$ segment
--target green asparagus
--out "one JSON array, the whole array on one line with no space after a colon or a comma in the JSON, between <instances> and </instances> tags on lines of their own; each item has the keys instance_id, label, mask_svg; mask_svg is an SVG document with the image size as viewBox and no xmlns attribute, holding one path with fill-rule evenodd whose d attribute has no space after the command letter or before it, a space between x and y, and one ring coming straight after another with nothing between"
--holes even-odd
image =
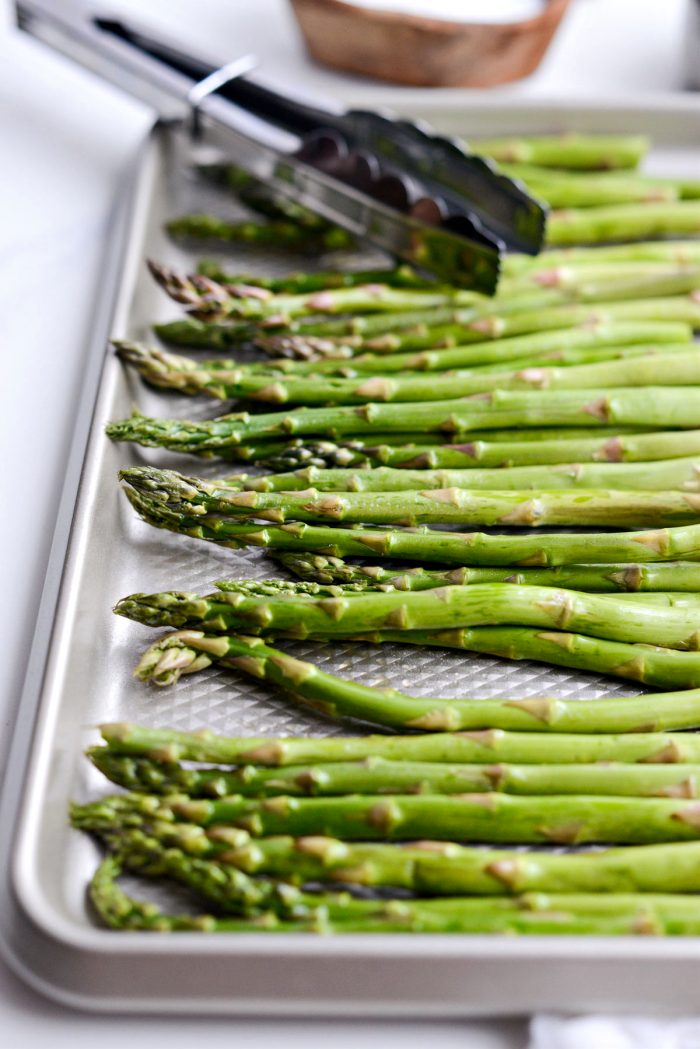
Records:
<instances>
[{"instance_id":1,"label":"green asparagus","mask_svg":"<svg viewBox=\"0 0 700 1049\"><path fill-rule=\"evenodd\" d=\"M316 906L296 907L297 914L292 918L280 918L272 909L247 918L165 913L152 903L145 903L128 896L116 882L126 859L109 855L99 866L90 884L90 898L101 920L108 928L161 932L191 931L224 933L239 932L395 932L549 934L646 935L657 934L696 935L700 924L697 901L693 895L629 894L532 894L505 901L511 906L495 908L493 899L485 905L477 899L433 900L352 901L353 907L342 909L351 899L345 895L340 901L341 911L330 918L320 896ZM152 849L139 860L153 866ZM216 873L209 870L208 885L216 884ZM202 874L202 860L189 868Z\"/></svg>"},{"instance_id":2,"label":"green asparagus","mask_svg":"<svg viewBox=\"0 0 700 1049\"><path fill-rule=\"evenodd\" d=\"M530 136L503 138L486 138L470 140L469 146L474 152L487 156L500 163L527 163L549 168L592 170L607 170L636 168L648 151L650 143L646 137L638 135L594 135L569 133L564 135Z\"/></svg>"},{"instance_id":3,"label":"green asparagus","mask_svg":"<svg viewBox=\"0 0 700 1049\"><path fill-rule=\"evenodd\" d=\"M394 728L420 729L424 731L469 731L487 728L575 732L598 731L604 732L637 731L643 726L657 730L693 727L700 723L700 690L615 700L569 701L539 698L520 700L481 700L414 698L392 689L376 689L340 679L251 638L218 638L186 632L173 639L161 640L149 649L140 662L136 674L143 680L157 680L160 674L168 675L181 659L173 660L171 654L183 655L179 642L192 649L194 660L201 652L215 660L288 690L303 702L334 717L350 716Z\"/></svg>"},{"instance_id":4,"label":"green asparagus","mask_svg":"<svg viewBox=\"0 0 700 1049\"><path fill-rule=\"evenodd\" d=\"M294 636L298 638L344 636L381 631L440 631L482 625L532 626L545 630L570 630L603 639L695 651L700 647L697 611L681 608L666 608L640 601L633 604L616 595L583 593L550 587L520 587L509 584L494 583L452 586L416 592L361 592L345 598L319 599L309 595L249 597L242 594L219 592L207 596L177 591L149 594L132 594L120 600L113 610L118 614L150 626L203 630L212 633L241 633Z\"/></svg>"},{"instance_id":5,"label":"green asparagus","mask_svg":"<svg viewBox=\"0 0 700 1049\"><path fill-rule=\"evenodd\" d=\"M593 794L672 797L699 797L700 766L630 765L504 765L496 766L431 763L389 762L382 759L308 766L295 766L283 771L245 767L230 772L216 767L188 769L177 763L160 763L147 759L114 754L107 747L94 747L87 752L90 760L111 782L130 791L163 794L185 793L192 797L221 797L235 793L251 797L344 795L350 793L381 795L396 793L453 794L497 791L518 794Z\"/></svg>"},{"instance_id":6,"label":"green asparagus","mask_svg":"<svg viewBox=\"0 0 700 1049\"><path fill-rule=\"evenodd\" d=\"M257 837L273 834L307 835L320 834L355 840L407 840L429 837L440 840L470 839L475 841L532 844L582 844L588 842L638 844L696 840L700 837L700 807L695 800L656 798L636 798L599 795L561 795L523 796L494 793L454 795L394 795L381 801L371 796L355 795L341 797L280 797L257 800L234 795L219 799L190 799L186 796L158 799L159 811L166 818L182 819L205 827L218 824L240 827ZM132 803L138 813L142 796L150 803L149 795L118 795L119 806L127 809ZM108 804L110 799L101 799L100 806Z\"/></svg>"},{"instance_id":7,"label":"green asparagus","mask_svg":"<svg viewBox=\"0 0 700 1049\"><path fill-rule=\"evenodd\" d=\"M286 525L241 524L224 518L191 516L169 510L157 499L145 497L127 485L124 491L137 513L152 526L235 549L251 546L274 550L313 552L334 556L381 556L461 566L466 562L472 565L542 567L584 563L654 562L700 559L700 525L635 532L583 534L495 535L480 532L458 533L422 529L412 530L354 528L345 529L335 526L314 526L298 522Z\"/></svg>"},{"instance_id":8,"label":"green asparagus","mask_svg":"<svg viewBox=\"0 0 700 1049\"><path fill-rule=\"evenodd\" d=\"M463 733L436 733L404 735L371 735L347 737L220 737L208 730L187 733L172 729L141 726L123 722L103 723L99 728L103 739L113 752L149 757L157 761L206 761L232 765L257 765L276 767L334 761L361 760L373 756L396 760L466 763L515 763L530 764L611 762L655 764L700 763L700 733L635 733L620 735L590 734L543 734L539 732L505 732L497 730Z\"/></svg>"},{"instance_id":9,"label":"green asparagus","mask_svg":"<svg viewBox=\"0 0 700 1049\"><path fill-rule=\"evenodd\" d=\"M502 525L537 527L549 525L621 527L670 526L697 521L700 514L700 496L697 492L616 490L587 488L575 493L566 489L543 491L475 490L453 487L403 491L320 492L312 488L301 491L279 492L240 491L225 485L220 487L203 479L148 467L130 467L119 473L129 489L148 499L155 500L171 513L182 514L193 521L214 515L242 520L290 521L315 523L336 522L405 526L414 526L421 523L491 526Z\"/></svg>"},{"instance_id":10,"label":"green asparagus","mask_svg":"<svg viewBox=\"0 0 700 1049\"><path fill-rule=\"evenodd\" d=\"M281 566L302 580L327 585L352 585L369 589L388 587L398 590L419 590L448 585L465 585L490 582L510 582L522 585L558 586L573 590L621 592L688 591L692 593L700 591L700 566L689 562L662 564L572 565L555 568L526 568L515 571L501 568L465 567L441 570L421 568L389 569L379 565L352 565L339 558L317 554L284 553L274 555ZM218 581L216 586L226 590L227 581Z\"/></svg>"},{"instance_id":11,"label":"green asparagus","mask_svg":"<svg viewBox=\"0 0 700 1049\"><path fill-rule=\"evenodd\" d=\"M257 476L243 474L212 482L219 487L229 487L262 492L285 492L312 488L323 492L390 491L424 490L439 488L546 490L569 487L650 490L697 490L700 473L700 456L657 461L650 464L623 463L579 464L510 467L498 469L416 470L379 467L363 470L306 468L294 472Z\"/></svg>"},{"instance_id":12,"label":"green asparagus","mask_svg":"<svg viewBox=\"0 0 700 1049\"><path fill-rule=\"evenodd\" d=\"M125 340L115 342L120 359L137 369L143 379L153 385L191 395L204 394L220 399L242 398L278 404L324 405L329 404L347 405L373 402L433 402L501 390L565 390L622 388L654 385L658 387L696 386L700 379L700 355L695 349L670 353L661 349L663 360L659 361L658 348L648 348L645 355L560 367L529 367L500 371L464 370L438 374L376 375L353 377L286 375L271 373L254 374L237 368L201 367L191 360Z\"/></svg>"},{"instance_id":13,"label":"green asparagus","mask_svg":"<svg viewBox=\"0 0 700 1049\"><path fill-rule=\"evenodd\" d=\"M335 640L375 644L386 642L473 652L514 660L527 659L599 674L606 673L661 689L684 689L700 687L700 658L696 652L606 640L581 634L522 627L498 626L481 626L468 629L432 630L389 630L356 632L337 636ZM226 650L220 641L199 631L186 630L165 636L150 647L139 665L139 676L160 685L172 685L181 675L204 669L215 662L227 666L226 656L219 658L213 653ZM371 719L377 724L385 724L377 704ZM324 635L310 635L310 640L326 640Z\"/></svg>"}]
</instances>

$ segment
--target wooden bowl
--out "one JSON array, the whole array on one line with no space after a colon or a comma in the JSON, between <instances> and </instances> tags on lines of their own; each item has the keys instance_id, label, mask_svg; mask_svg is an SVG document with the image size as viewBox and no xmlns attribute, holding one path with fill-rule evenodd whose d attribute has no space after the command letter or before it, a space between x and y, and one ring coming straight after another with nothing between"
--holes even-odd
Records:
<instances>
[{"instance_id":1,"label":"wooden bowl","mask_svg":"<svg viewBox=\"0 0 700 1049\"><path fill-rule=\"evenodd\" d=\"M541 15L515 23L469 23L448 21L360 7L343 0L290 0L310 55L322 64L349 72L403 84L443 87L487 87L527 76L537 68L571 0L547 0Z\"/></svg>"}]
</instances>

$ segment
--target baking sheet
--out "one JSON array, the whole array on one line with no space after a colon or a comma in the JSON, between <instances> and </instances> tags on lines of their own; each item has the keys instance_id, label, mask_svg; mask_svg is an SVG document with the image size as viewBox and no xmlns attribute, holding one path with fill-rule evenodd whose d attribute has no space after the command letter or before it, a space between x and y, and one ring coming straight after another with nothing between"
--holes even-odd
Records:
<instances>
[{"instance_id":1,"label":"baking sheet","mask_svg":"<svg viewBox=\"0 0 700 1049\"><path fill-rule=\"evenodd\" d=\"M115 482L119 466L143 461L213 476L236 467L110 444L101 434L105 421L128 414L134 402L146 415L193 415L195 401L151 392L109 356L102 377L53 633L38 637L48 653L43 686L32 685L22 707L26 719L35 705L38 714L17 836L12 854L2 920L9 953L30 978L54 996L89 1007L333 1013L468 1014L524 1011L532 1008L678 1006L690 988L688 961L700 959L696 941L489 940L482 937L390 936L315 937L311 936L120 936L95 928L85 902L85 885L98 857L93 843L66 827L66 804L104 792L105 782L80 755L101 720L128 720L191 729L205 726L229 734L346 734L348 729L290 706L262 685L212 670L161 691L133 682L132 666L157 633L112 615L111 604L129 592L168 589L207 590L214 579L230 576L260 578L279 573L257 550L230 551L154 529L138 521ZM296 643L285 648L330 670L375 685L391 685L419 695L525 696L545 693L582 699L639 692L633 685L590 674L463 653L385 645ZM185 269L194 258L171 243L161 231L166 217L191 210L234 208L187 172L187 146L171 131L159 130L146 147L131 211L129 244L114 301L113 335L146 338L150 322L175 317L177 309L146 275L143 260L148 255ZM406 92L402 108L449 130L476 134L559 130L648 131L657 142L650 171L696 177L700 166L700 113L690 105L658 103L637 108L515 107L494 103L467 111L455 93L432 108L416 104ZM268 271L290 267L247 250L229 261L232 269ZM222 407L215 402L196 407L197 414L216 415ZM583 978L575 973L586 957L596 959ZM15 764L22 760L22 739L14 749ZM627 965L608 978L616 958ZM672 978L674 955L685 964ZM657 966L662 956L668 965L661 980ZM51 572L62 572L58 557Z\"/></svg>"}]
</instances>

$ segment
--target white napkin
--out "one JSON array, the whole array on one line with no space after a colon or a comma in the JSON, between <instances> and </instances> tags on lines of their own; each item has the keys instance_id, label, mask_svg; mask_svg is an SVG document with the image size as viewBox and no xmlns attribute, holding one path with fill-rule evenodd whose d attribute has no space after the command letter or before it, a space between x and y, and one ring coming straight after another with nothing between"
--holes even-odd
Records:
<instances>
[{"instance_id":1,"label":"white napkin","mask_svg":"<svg viewBox=\"0 0 700 1049\"><path fill-rule=\"evenodd\" d=\"M691 1018L614 1016L566 1017L544 1015L533 1018L531 1023L529 1049L700 1049L700 1018Z\"/></svg>"}]
</instances>

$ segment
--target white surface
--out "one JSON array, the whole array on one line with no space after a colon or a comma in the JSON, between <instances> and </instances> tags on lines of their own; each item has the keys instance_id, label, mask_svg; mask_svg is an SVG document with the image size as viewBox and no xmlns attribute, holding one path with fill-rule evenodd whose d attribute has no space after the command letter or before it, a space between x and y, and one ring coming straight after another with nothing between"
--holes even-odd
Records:
<instances>
[{"instance_id":1,"label":"white surface","mask_svg":"<svg viewBox=\"0 0 700 1049\"><path fill-rule=\"evenodd\" d=\"M543 0L499 0L495 5L489 0L354 0L357 6L391 12L436 18L442 20L482 23L508 22L528 19L541 14L544 6Z\"/></svg>"},{"instance_id":2,"label":"white surface","mask_svg":"<svg viewBox=\"0 0 700 1049\"><path fill-rule=\"evenodd\" d=\"M14 714L42 581L66 451L107 216L113 194L148 122L148 114L140 107L39 47L8 32L0 40L0 99L2 155L0 170L3 246L0 264L0 308L3 368L0 449L5 493L0 521L4 600L0 608L0 629L5 657L0 685L0 760ZM204 1038L209 1049L236 1042L252 1049L276 1045L345 1048L362 1040L391 1049L431 1044L438 1049L466 1045L474 1049L513 1049L527 1045L525 1023L302 1023L129 1019L81 1016L40 1000L0 967L0 1049L91 1046L184 1047ZM681 79L679 60L684 0L577 0L538 73L527 81L498 91L532 98L616 94L678 89ZM380 105L386 87L327 72L306 62L283 0L133 0L112 1L109 9L125 8L144 18L144 9L174 32L224 58L254 50L262 57L264 76L302 90ZM583 1041L567 1026L566 1044L606 1048L629 1043L611 1040L610 1028L587 1028Z\"/></svg>"}]
</instances>

